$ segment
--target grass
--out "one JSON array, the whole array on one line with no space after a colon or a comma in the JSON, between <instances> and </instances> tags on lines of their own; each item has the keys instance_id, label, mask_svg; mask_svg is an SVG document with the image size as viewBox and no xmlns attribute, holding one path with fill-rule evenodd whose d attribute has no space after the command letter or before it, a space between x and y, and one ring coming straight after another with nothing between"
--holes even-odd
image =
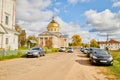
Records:
<instances>
[{"instance_id":1,"label":"grass","mask_svg":"<svg viewBox=\"0 0 120 80\"><path fill-rule=\"evenodd\" d=\"M17 54L12 55L0 56L0 61L12 59L17 58L25 57L25 53L24 55L23 53L19 51Z\"/></svg>"},{"instance_id":2,"label":"grass","mask_svg":"<svg viewBox=\"0 0 120 80\"><path fill-rule=\"evenodd\" d=\"M14 55L8 55L10 56L6 56L0 57L0 61L12 59L16 58L20 58L22 56Z\"/></svg>"},{"instance_id":3,"label":"grass","mask_svg":"<svg viewBox=\"0 0 120 80\"><path fill-rule=\"evenodd\" d=\"M112 73L113 72L120 80L120 51L110 51L113 57L114 61L113 66L108 67Z\"/></svg>"}]
</instances>

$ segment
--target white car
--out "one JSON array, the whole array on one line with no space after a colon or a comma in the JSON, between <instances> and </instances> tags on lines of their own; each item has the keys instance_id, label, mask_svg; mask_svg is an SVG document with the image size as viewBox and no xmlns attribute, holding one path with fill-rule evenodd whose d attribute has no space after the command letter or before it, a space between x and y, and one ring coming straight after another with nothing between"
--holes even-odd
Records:
<instances>
[{"instance_id":1,"label":"white car","mask_svg":"<svg viewBox=\"0 0 120 80\"><path fill-rule=\"evenodd\" d=\"M64 47L60 47L59 52L65 52L66 50L66 48Z\"/></svg>"}]
</instances>

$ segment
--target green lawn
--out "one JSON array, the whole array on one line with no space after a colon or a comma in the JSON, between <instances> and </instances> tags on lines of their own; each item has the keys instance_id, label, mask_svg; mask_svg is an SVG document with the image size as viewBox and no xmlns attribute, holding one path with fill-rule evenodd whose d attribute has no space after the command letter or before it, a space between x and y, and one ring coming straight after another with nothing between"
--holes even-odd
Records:
<instances>
[{"instance_id":1,"label":"green lawn","mask_svg":"<svg viewBox=\"0 0 120 80\"><path fill-rule=\"evenodd\" d=\"M120 51L110 51L113 57L114 61L113 66L108 67L114 74L120 78Z\"/></svg>"}]
</instances>

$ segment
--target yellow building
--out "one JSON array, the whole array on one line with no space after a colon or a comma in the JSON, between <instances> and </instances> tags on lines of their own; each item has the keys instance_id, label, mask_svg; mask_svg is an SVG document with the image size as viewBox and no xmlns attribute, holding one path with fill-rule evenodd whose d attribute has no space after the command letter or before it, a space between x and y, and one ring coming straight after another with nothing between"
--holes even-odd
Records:
<instances>
[{"instance_id":1,"label":"yellow building","mask_svg":"<svg viewBox=\"0 0 120 80\"><path fill-rule=\"evenodd\" d=\"M60 26L54 19L54 17L53 17L51 22L49 23L47 27L47 31L43 32L44 33L39 34L38 38L38 42L39 46L43 47L54 48L64 47L68 47L68 36L66 35L62 35L62 33L60 33Z\"/></svg>"}]
</instances>

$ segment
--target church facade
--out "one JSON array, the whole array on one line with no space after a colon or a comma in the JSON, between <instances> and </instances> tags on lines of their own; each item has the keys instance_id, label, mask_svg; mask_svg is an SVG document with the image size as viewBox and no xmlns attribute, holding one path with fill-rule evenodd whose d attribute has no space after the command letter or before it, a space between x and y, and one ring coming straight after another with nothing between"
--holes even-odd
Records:
<instances>
[{"instance_id":1,"label":"church facade","mask_svg":"<svg viewBox=\"0 0 120 80\"><path fill-rule=\"evenodd\" d=\"M0 49L7 49L11 50L18 49L18 34L15 30L15 26L14 28L15 24L15 19L16 5L16 0L0 0Z\"/></svg>"},{"instance_id":2,"label":"church facade","mask_svg":"<svg viewBox=\"0 0 120 80\"><path fill-rule=\"evenodd\" d=\"M38 35L38 45L42 47L54 48L67 47L68 47L68 35L63 35L60 31L60 26L54 19L54 17L53 17L51 22L49 23L47 27L47 31L44 32Z\"/></svg>"}]
</instances>

